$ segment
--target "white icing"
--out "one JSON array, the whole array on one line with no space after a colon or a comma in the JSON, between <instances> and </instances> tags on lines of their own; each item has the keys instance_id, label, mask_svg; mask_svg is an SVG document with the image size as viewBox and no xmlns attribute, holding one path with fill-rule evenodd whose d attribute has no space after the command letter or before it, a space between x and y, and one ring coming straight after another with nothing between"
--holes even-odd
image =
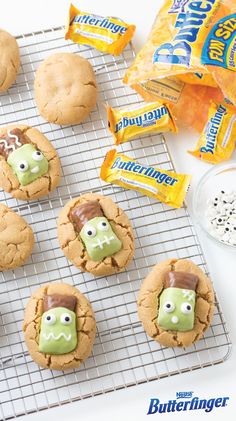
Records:
<instances>
[{"instance_id":1,"label":"white icing","mask_svg":"<svg viewBox=\"0 0 236 421\"><path fill-rule=\"evenodd\" d=\"M173 324L177 324L179 322L179 318L176 316L172 316L171 320Z\"/></svg>"},{"instance_id":2,"label":"white icing","mask_svg":"<svg viewBox=\"0 0 236 421\"><path fill-rule=\"evenodd\" d=\"M10 138L14 138L15 140L16 145L18 146L22 146L21 141L20 143L19 138L18 136L11 133L11 129L10 131L9 129L7 133Z\"/></svg>"},{"instance_id":3,"label":"white icing","mask_svg":"<svg viewBox=\"0 0 236 421\"><path fill-rule=\"evenodd\" d=\"M39 166L36 166L31 169L31 173L33 173L34 174L39 172Z\"/></svg>"},{"instance_id":4,"label":"white icing","mask_svg":"<svg viewBox=\"0 0 236 421\"><path fill-rule=\"evenodd\" d=\"M194 301L194 293L188 290L184 290L182 291L183 293L184 298L187 298L187 300L192 301Z\"/></svg>"},{"instance_id":5,"label":"white icing","mask_svg":"<svg viewBox=\"0 0 236 421\"><path fill-rule=\"evenodd\" d=\"M3 143L6 150L8 150L6 149L14 151L15 149L15 145L8 145L6 140L4 139L0 139L0 143Z\"/></svg>"},{"instance_id":6,"label":"white icing","mask_svg":"<svg viewBox=\"0 0 236 421\"><path fill-rule=\"evenodd\" d=\"M16 149L16 145L18 146L22 146L21 142L19 141L19 137L13 134L12 134L10 130L8 130L7 133L10 138L14 138L15 140L15 144L9 145L8 145L6 140L4 139L0 139L0 143L3 143L6 150L10 150L15 151Z\"/></svg>"},{"instance_id":7,"label":"white icing","mask_svg":"<svg viewBox=\"0 0 236 421\"><path fill-rule=\"evenodd\" d=\"M45 333L43 333L43 338L48 341L52 339L52 340L56 340L56 341L60 339L62 337L67 341L69 342L71 340L72 336L70 333L67 337L66 334L63 332L59 333L59 335L55 336L56 335L52 332L51 331L48 335Z\"/></svg>"},{"instance_id":8,"label":"white icing","mask_svg":"<svg viewBox=\"0 0 236 421\"><path fill-rule=\"evenodd\" d=\"M104 239L105 240L100 240L98 237L97 242L97 243L92 244L92 247L95 248L100 247L98 248L103 249L103 244L111 245L110 244L110 243L113 239L114 241L114 236L107 237L105 234Z\"/></svg>"}]
</instances>

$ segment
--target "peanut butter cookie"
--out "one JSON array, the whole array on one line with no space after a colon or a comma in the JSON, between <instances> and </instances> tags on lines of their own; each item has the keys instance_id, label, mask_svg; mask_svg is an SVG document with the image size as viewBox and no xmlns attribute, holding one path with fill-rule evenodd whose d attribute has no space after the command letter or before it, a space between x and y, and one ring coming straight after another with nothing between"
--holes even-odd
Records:
<instances>
[{"instance_id":1,"label":"peanut butter cookie","mask_svg":"<svg viewBox=\"0 0 236 421\"><path fill-rule=\"evenodd\" d=\"M134 240L133 231L128 218L124 212L109 198L101 195L93 194L86 194L68 202L59 215L58 224L58 236L61 248L68 259L77 267L84 271L90 272L96 276L109 275L124 270L133 257L134 251Z\"/></svg>"},{"instance_id":2,"label":"peanut butter cookie","mask_svg":"<svg viewBox=\"0 0 236 421\"><path fill-rule=\"evenodd\" d=\"M15 38L12 35L5 31L0 29L0 52L1 50L0 59L0 92L6 91L15 82L17 74L19 70L20 65L20 61L19 48Z\"/></svg>"},{"instance_id":3,"label":"peanut butter cookie","mask_svg":"<svg viewBox=\"0 0 236 421\"><path fill-rule=\"evenodd\" d=\"M31 255L34 244L34 236L33 232L31 228L26 221L12 210L3 204L0 204L0 271L11 270L23 265L29 256Z\"/></svg>"},{"instance_id":4,"label":"peanut butter cookie","mask_svg":"<svg viewBox=\"0 0 236 421\"><path fill-rule=\"evenodd\" d=\"M21 200L33 200L49 194L59 184L60 178L60 161L56 151L46 137L36 129L31 127L19 125L11 125L0 129L0 186L4 191L9 193L14 197Z\"/></svg>"},{"instance_id":5,"label":"peanut butter cookie","mask_svg":"<svg viewBox=\"0 0 236 421\"><path fill-rule=\"evenodd\" d=\"M48 121L57 124L65 125L72 124L79 124L87 117L96 104L97 94L97 87L93 68L87 60L76 54L68 53L58 53L48 57L39 67L36 73L34 86L35 92L35 99L40 115Z\"/></svg>"},{"instance_id":6,"label":"peanut butter cookie","mask_svg":"<svg viewBox=\"0 0 236 421\"><path fill-rule=\"evenodd\" d=\"M164 346L171 347L188 347L201 338L211 323L214 312L214 292L211 282L201 269L192 262L187 260L178 260L171 259L156 265L144 281L141 287L138 298L138 311L139 317L147 334Z\"/></svg>"},{"instance_id":7,"label":"peanut butter cookie","mask_svg":"<svg viewBox=\"0 0 236 421\"><path fill-rule=\"evenodd\" d=\"M94 314L91 305L84 295L76 288L67 284L59 283L53 283L42 286L33 293L28 302L25 311L25 315L23 328L26 344L33 360L42 367L57 370L64 370L74 368L78 368L83 361L91 354L96 332L96 324Z\"/></svg>"}]
</instances>

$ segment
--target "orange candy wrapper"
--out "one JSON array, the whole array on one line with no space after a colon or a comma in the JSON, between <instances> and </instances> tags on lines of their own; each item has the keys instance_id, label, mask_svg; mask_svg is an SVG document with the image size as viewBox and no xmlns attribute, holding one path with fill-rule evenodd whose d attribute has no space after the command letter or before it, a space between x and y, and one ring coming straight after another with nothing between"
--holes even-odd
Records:
<instances>
[{"instance_id":1,"label":"orange candy wrapper","mask_svg":"<svg viewBox=\"0 0 236 421\"><path fill-rule=\"evenodd\" d=\"M222 104L212 103L212 104L209 110L208 119L207 123L201 135L195 150L193 151L189 151L189 153L199 159L210 163L215 164L228 160L231 156L235 148L236 134L236 108L226 104Z\"/></svg>"},{"instance_id":2,"label":"orange candy wrapper","mask_svg":"<svg viewBox=\"0 0 236 421\"><path fill-rule=\"evenodd\" d=\"M155 21L147 42L137 56L134 62L125 75L124 82L130 85L140 93L144 99L151 101L160 99L172 104L175 115L180 117L180 123L185 126L191 125L199 130L203 127L207 117L207 110L211 99L222 101L224 95L236 106L236 57L236 0L206 0L202 1L184 0L166 0ZM200 122L194 125L194 114ZM201 107L204 102L207 106L202 112ZM199 107L199 96L202 100ZM190 84L192 88L185 88Z\"/></svg>"},{"instance_id":3,"label":"orange candy wrapper","mask_svg":"<svg viewBox=\"0 0 236 421\"><path fill-rule=\"evenodd\" d=\"M118 18L97 16L93 14L81 11L71 4L69 11L69 17L65 37L65 39L71 39L74 43L89 45L100 51L114 55L119 55L130 41L135 31L135 26L127 24Z\"/></svg>"},{"instance_id":4,"label":"orange candy wrapper","mask_svg":"<svg viewBox=\"0 0 236 421\"><path fill-rule=\"evenodd\" d=\"M164 133L169 131L176 132L178 131L175 123L175 120L168 106L159 102L153 103L142 103L135 107L128 107L117 109L107 106L108 125L109 129L113 136L115 141L115 145L118 145L136 137L144 135L149 132Z\"/></svg>"},{"instance_id":5,"label":"orange candy wrapper","mask_svg":"<svg viewBox=\"0 0 236 421\"><path fill-rule=\"evenodd\" d=\"M127 189L135 190L152 198L159 200L164 203L175 208L180 208L183 204L191 179L191 175L181 174L176 174L175 172L147 166L143 165L123 154L119 153L115 149L108 152L102 165L101 168L100 176L102 180L109 183L113 183Z\"/></svg>"}]
</instances>

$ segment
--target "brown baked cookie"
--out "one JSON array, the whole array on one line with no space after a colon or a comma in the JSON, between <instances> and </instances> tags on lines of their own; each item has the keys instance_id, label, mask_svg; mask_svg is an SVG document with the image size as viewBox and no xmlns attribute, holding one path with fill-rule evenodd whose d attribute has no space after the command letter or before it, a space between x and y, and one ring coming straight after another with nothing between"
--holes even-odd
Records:
<instances>
[{"instance_id":1,"label":"brown baked cookie","mask_svg":"<svg viewBox=\"0 0 236 421\"><path fill-rule=\"evenodd\" d=\"M58 236L61 247L66 257L77 267L84 271L90 272L96 276L109 275L124 270L133 257L134 251L134 240L133 231L128 218L124 212L109 198L101 195L93 194L85 194L67 203L65 207L61 210L58 220Z\"/></svg>"},{"instance_id":2,"label":"brown baked cookie","mask_svg":"<svg viewBox=\"0 0 236 421\"><path fill-rule=\"evenodd\" d=\"M0 92L4 92L15 82L17 74L19 70L20 65L20 61L19 48L15 38L12 35L5 31L0 29L0 88Z\"/></svg>"},{"instance_id":3,"label":"brown baked cookie","mask_svg":"<svg viewBox=\"0 0 236 421\"><path fill-rule=\"evenodd\" d=\"M0 271L11 270L23 265L30 255L31 255L34 244L34 236L33 232L31 228L26 221L12 210L6 206L0 203Z\"/></svg>"},{"instance_id":4,"label":"brown baked cookie","mask_svg":"<svg viewBox=\"0 0 236 421\"><path fill-rule=\"evenodd\" d=\"M53 283L42 286L33 293L28 302L25 311L24 323L23 328L26 344L33 360L42 367L58 370L64 370L74 368L78 368L83 361L91 354L96 332L96 324L94 314L91 305L84 295L76 288L67 284L59 283Z\"/></svg>"},{"instance_id":5,"label":"brown baked cookie","mask_svg":"<svg viewBox=\"0 0 236 421\"><path fill-rule=\"evenodd\" d=\"M139 317L147 334L164 346L171 347L188 347L201 338L211 322L214 314L214 292L211 282L201 269L192 262L188 260L180 260L170 259L155 266L144 281L139 292L138 301L138 311Z\"/></svg>"},{"instance_id":6,"label":"brown baked cookie","mask_svg":"<svg viewBox=\"0 0 236 421\"><path fill-rule=\"evenodd\" d=\"M34 85L35 93L35 99L40 115L48 121L57 124L67 125L70 124L79 124L87 117L96 104L97 94L97 88L95 76L92 66L87 60L77 54L67 53L57 53L50 56L41 63L36 73Z\"/></svg>"},{"instance_id":7,"label":"brown baked cookie","mask_svg":"<svg viewBox=\"0 0 236 421\"><path fill-rule=\"evenodd\" d=\"M9 193L14 197L21 200L33 200L49 194L59 184L60 178L60 161L56 151L46 137L38 130L29 126L17 125L8 126L0 128L0 186L4 191Z\"/></svg>"}]
</instances>

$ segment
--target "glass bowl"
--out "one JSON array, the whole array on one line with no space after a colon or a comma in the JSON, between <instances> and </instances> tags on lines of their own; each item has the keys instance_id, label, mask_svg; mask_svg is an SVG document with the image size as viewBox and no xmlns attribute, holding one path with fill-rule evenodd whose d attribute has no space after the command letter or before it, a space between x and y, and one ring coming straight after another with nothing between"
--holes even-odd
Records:
<instances>
[{"instance_id":1,"label":"glass bowl","mask_svg":"<svg viewBox=\"0 0 236 421\"><path fill-rule=\"evenodd\" d=\"M196 188L193 198L193 210L196 221L206 234L216 242L232 250L236 250L236 246L224 242L218 239L212 235L209 231L209 222L207 217L205 213L208 205L208 200L218 195L222 190L226 192L236 191L236 161L228 161L227 163L219 164L215 166L205 173L205 174L200 180Z\"/></svg>"}]
</instances>

